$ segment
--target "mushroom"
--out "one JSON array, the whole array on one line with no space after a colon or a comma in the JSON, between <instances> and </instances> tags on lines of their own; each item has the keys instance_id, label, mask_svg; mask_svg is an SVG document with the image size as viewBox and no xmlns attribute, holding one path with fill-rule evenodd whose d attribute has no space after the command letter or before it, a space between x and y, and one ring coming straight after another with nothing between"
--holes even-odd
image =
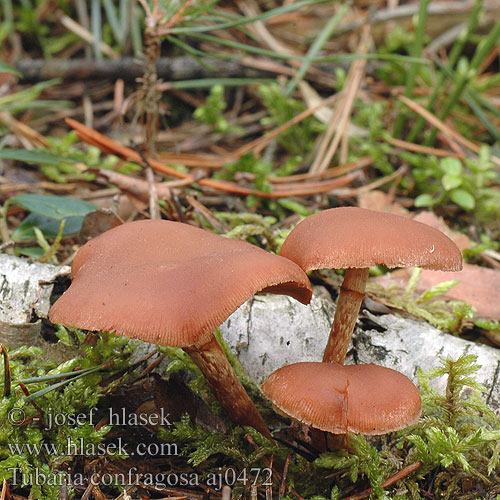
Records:
<instances>
[{"instance_id":1,"label":"mushroom","mask_svg":"<svg viewBox=\"0 0 500 500\"><path fill-rule=\"evenodd\" d=\"M348 347L364 295L370 266L383 264L390 268L415 266L433 270L456 271L462 269L462 254L453 241L438 230L429 226L401 216L353 207L340 207L326 210L307 217L292 230L281 248L280 255L295 262L306 271L324 268L346 269L344 279L340 289L333 325L323 357L323 362L344 362Z\"/></svg>"},{"instance_id":2,"label":"mushroom","mask_svg":"<svg viewBox=\"0 0 500 500\"><path fill-rule=\"evenodd\" d=\"M124 224L108 231L86 243L77 253L72 266L72 284L50 309L49 317L52 322L85 329L112 332L149 342L183 348L192 358L206 378L208 385L231 419L238 424L252 426L268 437L269 432L261 416L238 379L213 334L214 330L244 302L258 292L287 294L306 304L310 301L312 290L307 276L295 263L243 241L229 239L183 223L160 220L143 220Z\"/></svg>"},{"instance_id":3,"label":"mushroom","mask_svg":"<svg viewBox=\"0 0 500 500\"><path fill-rule=\"evenodd\" d=\"M402 429L416 422L421 414L421 399L418 389L406 376L394 370L373 364L353 365L341 365L337 363L309 362L302 362L285 366L273 372L261 386L264 395L270 400L277 411L313 428L335 434L345 434L350 433L370 435L382 434Z\"/></svg>"}]
</instances>

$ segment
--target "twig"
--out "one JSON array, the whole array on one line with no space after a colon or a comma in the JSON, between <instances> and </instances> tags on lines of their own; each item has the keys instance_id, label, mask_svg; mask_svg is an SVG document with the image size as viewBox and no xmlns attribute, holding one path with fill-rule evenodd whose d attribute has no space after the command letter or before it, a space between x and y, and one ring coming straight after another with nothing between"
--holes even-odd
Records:
<instances>
[{"instance_id":1,"label":"twig","mask_svg":"<svg viewBox=\"0 0 500 500\"><path fill-rule=\"evenodd\" d=\"M160 354L157 358L146 367L138 376L128 383L130 386L147 375L154 369L166 358L166 354Z\"/></svg>"},{"instance_id":2,"label":"twig","mask_svg":"<svg viewBox=\"0 0 500 500\"><path fill-rule=\"evenodd\" d=\"M4 365L4 384L3 397L9 397L11 392L11 376L9 358L7 350L4 344L2 342L0 345L0 349L2 353L3 357Z\"/></svg>"},{"instance_id":3,"label":"twig","mask_svg":"<svg viewBox=\"0 0 500 500\"><path fill-rule=\"evenodd\" d=\"M231 500L232 491L230 487L228 485L224 485L222 488L222 500Z\"/></svg>"},{"instance_id":4,"label":"twig","mask_svg":"<svg viewBox=\"0 0 500 500\"><path fill-rule=\"evenodd\" d=\"M170 34L170 30L177 24L183 20L183 15L186 10L193 4L192 0L187 0L179 9L165 24L159 27L157 32L159 36L164 36Z\"/></svg>"},{"instance_id":5,"label":"twig","mask_svg":"<svg viewBox=\"0 0 500 500\"><path fill-rule=\"evenodd\" d=\"M339 30L339 34L343 35L358 29L368 23L373 26L396 20L409 20L418 13L419 7L419 3L412 3L398 6L393 8L377 10L369 19L365 18L354 22L343 27ZM451 17L457 14L463 16L463 19L467 19L475 2L466 0L464 1L432 1L428 7L428 17L441 16ZM490 2L486 4L487 17L492 23L495 18L495 15L499 9L498 4L494 2Z\"/></svg>"},{"instance_id":6,"label":"twig","mask_svg":"<svg viewBox=\"0 0 500 500\"><path fill-rule=\"evenodd\" d=\"M48 60L35 59L19 61L15 67L22 75L22 81L29 82L59 78L72 81L112 79L121 78L126 81L133 82L144 74L144 61L133 58L126 57L118 59L98 61L82 59L60 59L56 58ZM160 79L171 82L182 80L188 80L210 78L230 78L234 77L249 78L261 78L272 77L276 74L294 74L289 68L270 61L247 58L240 60L223 60L215 58L203 58L204 66L189 56L159 58L156 62L156 71ZM330 71L339 66L325 63L323 66Z\"/></svg>"},{"instance_id":7,"label":"twig","mask_svg":"<svg viewBox=\"0 0 500 500\"><path fill-rule=\"evenodd\" d=\"M365 59L357 59L351 66L347 77L346 86L347 90L342 100L339 104L331 124L322 142L315 160L311 166L309 172L314 173L322 172L327 169L335 153L347 125L358 90L363 78L367 60ZM357 52L367 54L370 32L367 26L363 31ZM330 139L336 129L336 134L330 144Z\"/></svg>"},{"instance_id":8,"label":"twig","mask_svg":"<svg viewBox=\"0 0 500 500\"><path fill-rule=\"evenodd\" d=\"M30 127L23 123L17 120L9 113L3 110L0 114L0 119L14 134L19 135L27 139L32 146L39 148L49 148L50 144L43 136Z\"/></svg>"},{"instance_id":9,"label":"twig","mask_svg":"<svg viewBox=\"0 0 500 500\"><path fill-rule=\"evenodd\" d=\"M225 225L215 217L211 210L204 205L192 196L187 195L186 200L198 214L204 217L210 224L210 225L220 233L224 233L227 232Z\"/></svg>"},{"instance_id":10,"label":"twig","mask_svg":"<svg viewBox=\"0 0 500 500\"><path fill-rule=\"evenodd\" d=\"M279 191L267 192L246 188L229 181L210 179L203 179L196 181L199 185L222 191L243 195L251 195L263 198L272 199L276 199L285 197L302 196L323 193L333 190L346 185L360 176L355 172L333 180L326 181L322 183L316 183L299 186L295 185L289 186L288 190L283 189ZM90 144L94 145L107 154L113 154L121 157L129 161L133 161L142 164L143 162L139 154L133 150L117 143L96 131L85 126L75 120L67 119L66 121L76 132L79 138ZM181 172L169 167L154 159L148 158L149 164L157 171L175 177L185 179L189 178L193 181L192 175Z\"/></svg>"},{"instance_id":11,"label":"twig","mask_svg":"<svg viewBox=\"0 0 500 500\"><path fill-rule=\"evenodd\" d=\"M416 471L421 467L422 463L418 461L413 463L394 474L384 481L382 482L381 487L386 488L405 478L406 477ZM365 490L358 494L344 498L343 500L362 500L370 495L373 489L371 488Z\"/></svg>"},{"instance_id":12,"label":"twig","mask_svg":"<svg viewBox=\"0 0 500 500\"><path fill-rule=\"evenodd\" d=\"M76 183L59 184L55 182L43 181L33 183L27 182L8 183L0 185L0 194L5 193L10 193L20 191L36 191L45 190L54 192L59 193L68 193L74 191L77 186Z\"/></svg>"},{"instance_id":13,"label":"twig","mask_svg":"<svg viewBox=\"0 0 500 500\"><path fill-rule=\"evenodd\" d=\"M40 407L34 400L30 400L29 403L36 409L38 413L34 416L30 417L19 423L16 424L20 426L25 425L33 421L37 421L41 419L43 417L44 413L44 412ZM29 397L30 393L25 384L21 382L17 382L19 386L25 395L25 396Z\"/></svg>"},{"instance_id":14,"label":"twig","mask_svg":"<svg viewBox=\"0 0 500 500\"><path fill-rule=\"evenodd\" d=\"M270 460L267 456L262 456L262 460L265 465L270 468L278 481L282 481L282 475L274 468L273 463L273 455ZM257 450L259 449L258 445L250 434L246 434L245 437L250 444ZM298 500L304 500L299 493L296 492L292 487L290 491Z\"/></svg>"},{"instance_id":15,"label":"twig","mask_svg":"<svg viewBox=\"0 0 500 500\"><path fill-rule=\"evenodd\" d=\"M94 483L92 480L88 485L83 494L81 498L81 500L89 500L94 488Z\"/></svg>"},{"instance_id":16,"label":"twig","mask_svg":"<svg viewBox=\"0 0 500 500\"><path fill-rule=\"evenodd\" d=\"M64 14L61 13L59 16L59 20L62 25L67 29L77 35L85 41L90 44L94 44L95 39L91 32L90 32L83 27L72 19ZM101 41L99 44L100 49L104 54L113 59L116 59L120 56L110 46L105 43Z\"/></svg>"},{"instance_id":17,"label":"twig","mask_svg":"<svg viewBox=\"0 0 500 500\"><path fill-rule=\"evenodd\" d=\"M425 48L425 53L432 57L436 57L440 50L445 48L449 45L458 40L461 34L466 26L464 22L454 26L437 37Z\"/></svg>"},{"instance_id":18,"label":"twig","mask_svg":"<svg viewBox=\"0 0 500 500\"><path fill-rule=\"evenodd\" d=\"M409 142L388 136L383 139L390 144L396 147L407 150L423 154L433 155L439 157L455 157L461 159L465 159L467 155L452 152L442 149L435 148Z\"/></svg>"},{"instance_id":19,"label":"twig","mask_svg":"<svg viewBox=\"0 0 500 500\"><path fill-rule=\"evenodd\" d=\"M267 180L274 184L278 184L294 182L298 182L303 180L324 179L341 176L342 175L371 165L376 160L368 155L360 158L356 161L337 166L318 173L312 173L296 174L288 176L276 177L268 177Z\"/></svg>"},{"instance_id":20,"label":"twig","mask_svg":"<svg viewBox=\"0 0 500 500\"><path fill-rule=\"evenodd\" d=\"M286 482L290 460L291 455L289 454L288 454L283 470L282 478L279 489L278 496L278 500L282 500L280 499L283 498L285 494Z\"/></svg>"},{"instance_id":21,"label":"twig","mask_svg":"<svg viewBox=\"0 0 500 500\"><path fill-rule=\"evenodd\" d=\"M1 497L0 495L0 500L11 500L11 497L9 487L7 482L6 479L3 479Z\"/></svg>"},{"instance_id":22,"label":"twig","mask_svg":"<svg viewBox=\"0 0 500 500\"><path fill-rule=\"evenodd\" d=\"M252 151L256 154L260 153L268 143L288 129L313 114L320 109L337 101L341 97L342 93L338 93L326 98L316 105L298 114L294 118L282 125L272 130L261 137L245 145L234 152L233 154L236 158L248 152Z\"/></svg>"},{"instance_id":23,"label":"twig","mask_svg":"<svg viewBox=\"0 0 500 500\"><path fill-rule=\"evenodd\" d=\"M153 168L150 164L147 157L140 150L136 150L143 160L146 165L145 171L146 177L146 181L148 185L148 195L149 203L150 219L157 220L161 218L158 202L158 192L154 176L154 172Z\"/></svg>"},{"instance_id":24,"label":"twig","mask_svg":"<svg viewBox=\"0 0 500 500\"><path fill-rule=\"evenodd\" d=\"M345 198L357 196L361 193L367 192L382 186L385 184L398 178L406 172L406 166L403 166L394 172L388 175L369 184L356 188L342 190L342 192L337 192L336 195L340 198Z\"/></svg>"},{"instance_id":25,"label":"twig","mask_svg":"<svg viewBox=\"0 0 500 500\"><path fill-rule=\"evenodd\" d=\"M290 47L277 40L270 32L262 21L256 21L251 24L247 25L248 29L254 32L261 42L270 49L281 54L294 55L298 55L298 53ZM246 17L256 17L260 12L259 6L255 0L237 0L236 2L240 10L244 13Z\"/></svg>"},{"instance_id":26,"label":"twig","mask_svg":"<svg viewBox=\"0 0 500 500\"><path fill-rule=\"evenodd\" d=\"M458 142L468 149L478 154L480 151L480 146L479 146L465 138L442 121L440 120L434 115L418 104L404 96L399 96L399 99L407 105L411 109L419 114L426 119L429 123L438 128L444 133ZM492 156L491 160L496 164L500 166L500 157Z\"/></svg>"}]
</instances>

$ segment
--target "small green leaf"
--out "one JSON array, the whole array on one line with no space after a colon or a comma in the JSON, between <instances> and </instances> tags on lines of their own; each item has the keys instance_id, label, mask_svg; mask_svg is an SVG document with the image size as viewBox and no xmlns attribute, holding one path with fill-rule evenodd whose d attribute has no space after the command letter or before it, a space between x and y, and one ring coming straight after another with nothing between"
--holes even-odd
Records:
<instances>
[{"instance_id":1,"label":"small green leaf","mask_svg":"<svg viewBox=\"0 0 500 500\"><path fill-rule=\"evenodd\" d=\"M28 257L32 259L37 259L43 256L44 252L43 248L37 247L21 247L17 249L16 250L16 255L22 255L26 257Z\"/></svg>"},{"instance_id":2,"label":"small green leaf","mask_svg":"<svg viewBox=\"0 0 500 500\"><path fill-rule=\"evenodd\" d=\"M475 200L473 196L465 190L461 189L455 189L450 192L450 199L455 203L465 210L470 210L474 209L475 205Z\"/></svg>"},{"instance_id":3,"label":"small green leaf","mask_svg":"<svg viewBox=\"0 0 500 500\"><path fill-rule=\"evenodd\" d=\"M9 202L17 204L30 211L52 219L59 220L70 217L82 217L89 213L98 209L96 205L90 202L74 198L60 196L35 194L30 193L10 197Z\"/></svg>"},{"instance_id":4,"label":"small green leaf","mask_svg":"<svg viewBox=\"0 0 500 500\"><path fill-rule=\"evenodd\" d=\"M11 66L2 61L0 61L0 73L10 73L20 78L22 77L22 74L14 68Z\"/></svg>"},{"instance_id":5,"label":"small green leaf","mask_svg":"<svg viewBox=\"0 0 500 500\"><path fill-rule=\"evenodd\" d=\"M447 174L454 176L459 176L462 172L462 165L460 161L456 158L448 157L450 158L444 158L440 163L441 169Z\"/></svg>"},{"instance_id":6,"label":"small green leaf","mask_svg":"<svg viewBox=\"0 0 500 500\"><path fill-rule=\"evenodd\" d=\"M277 200L278 204L283 207L291 211L304 217L306 217L311 214L311 210L301 203L297 201L290 198L282 198Z\"/></svg>"},{"instance_id":7,"label":"small green leaf","mask_svg":"<svg viewBox=\"0 0 500 500\"><path fill-rule=\"evenodd\" d=\"M60 221L35 213L31 213L16 227L12 233L11 237L14 242L18 242L22 241L35 239L34 227L38 227L42 232L45 237L51 238L55 238L58 233L60 225ZM63 237L77 234L80 230L84 219L81 215L76 217L67 217L64 228Z\"/></svg>"},{"instance_id":8,"label":"small green leaf","mask_svg":"<svg viewBox=\"0 0 500 500\"><path fill-rule=\"evenodd\" d=\"M456 176L451 174L446 174L442 177L441 182L443 186L446 191L450 191L458 187L462 184L462 179L460 176Z\"/></svg>"},{"instance_id":9,"label":"small green leaf","mask_svg":"<svg viewBox=\"0 0 500 500\"><path fill-rule=\"evenodd\" d=\"M32 151L20 149L5 148L0 150L0 159L3 159L21 161L26 163L43 164L58 164L62 162L72 162L77 160L39 150L34 150Z\"/></svg>"},{"instance_id":10,"label":"small green leaf","mask_svg":"<svg viewBox=\"0 0 500 500\"><path fill-rule=\"evenodd\" d=\"M428 207L434 205L435 201L435 200L431 195L427 194L422 194L418 196L417 196L414 201L414 206L417 207Z\"/></svg>"}]
</instances>

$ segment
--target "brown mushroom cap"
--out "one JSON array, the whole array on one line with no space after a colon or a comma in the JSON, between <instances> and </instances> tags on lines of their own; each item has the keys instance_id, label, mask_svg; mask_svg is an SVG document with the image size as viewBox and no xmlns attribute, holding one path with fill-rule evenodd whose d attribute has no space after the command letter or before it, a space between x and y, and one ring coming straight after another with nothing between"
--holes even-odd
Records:
<instances>
[{"instance_id":1,"label":"brown mushroom cap","mask_svg":"<svg viewBox=\"0 0 500 500\"><path fill-rule=\"evenodd\" d=\"M303 303L309 303L311 296L311 285L305 273L295 264L287 259L274 255L246 242L228 239L189 225L170 221L144 220L125 224L110 230L85 244L75 257L72 268L73 281L70 287L53 306L49 314L50 321L89 330L111 331L152 342L184 348L199 341L206 335L210 334L240 305L259 291L289 294Z\"/></svg>"},{"instance_id":2,"label":"brown mushroom cap","mask_svg":"<svg viewBox=\"0 0 500 500\"><path fill-rule=\"evenodd\" d=\"M395 370L371 364L365 365L340 365L336 363L303 362L282 367L271 374L262 386L262 391L278 410L301 422L321 430L337 434L354 433L373 435L399 430L413 424L419 418L421 411L421 398L418 390L408 378Z\"/></svg>"},{"instance_id":3,"label":"brown mushroom cap","mask_svg":"<svg viewBox=\"0 0 500 500\"><path fill-rule=\"evenodd\" d=\"M436 270L455 271L462 269L462 254L454 242L441 232L425 224L397 215L353 207L341 207L325 210L310 216L299 223L284 242L280 254L294 261L305 271L324 268L365 268L378 264L385 264L388 268L401 267L419 267Z\"/></svg>"}]
</instances>

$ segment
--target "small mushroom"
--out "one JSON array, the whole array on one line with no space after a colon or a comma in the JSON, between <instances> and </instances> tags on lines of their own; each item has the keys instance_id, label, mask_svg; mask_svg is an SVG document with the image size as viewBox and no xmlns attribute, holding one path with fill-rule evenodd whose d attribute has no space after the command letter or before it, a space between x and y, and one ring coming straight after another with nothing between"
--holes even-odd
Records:
<instances>
[{"instance_id":1,"label":"small mushroom","mask_svg":"<svg viewBox=\"0 0 500 500\"><path fill-rule=\"evenodd\" d=\"M418 389L406 376L394 370L372 364L360 365L342 365L335 363L303 362L285 366L272 373L261 386L264 395L272 402L277 411L313 428L335 434L345 434L350 433L370 435L382 434L402 429L416 422L421 414L421 399Z\"/></svg>"},{"instance_id":2,"label":"small mushroom","mask_svg":"<svg viewBox=\"0 0 500 500\"><path fill-rule=\"evenodd\" d=\"M269 432L261 416L238 379L213 334L214 330L244 302L259 292L287 294L306 304L310 301L312 291L307 275L295 264L289 260L269 253L246 242L228 239L186 224L161 220L142 220L121 225L89 241L77 253L72 266L72 284L50 309L49 317L52 322L89 330L108 331L154 343L185 348L204 375L210 388L235 423L252 426L268 437Z\"/></svg>"},{"instance_id":3,"label":"small mushroom","mask_svg":"<svg viewBox=\"0 0 500 500\"><path fill-rule=\"evenodd\" d=\"M340 207L326 210L307 217L293 229L281 248L280 255L289 258L306 271L324 268L346 269L344 278L340 291L332 330L324 354L323 361L343 363L364 296L370 266L383 264L390 268L415 266L433 270L456 271L462 269L462 255L455 243L440 231L429 226L401 216L354 207Z\"/></svg>"}]
</instances>

